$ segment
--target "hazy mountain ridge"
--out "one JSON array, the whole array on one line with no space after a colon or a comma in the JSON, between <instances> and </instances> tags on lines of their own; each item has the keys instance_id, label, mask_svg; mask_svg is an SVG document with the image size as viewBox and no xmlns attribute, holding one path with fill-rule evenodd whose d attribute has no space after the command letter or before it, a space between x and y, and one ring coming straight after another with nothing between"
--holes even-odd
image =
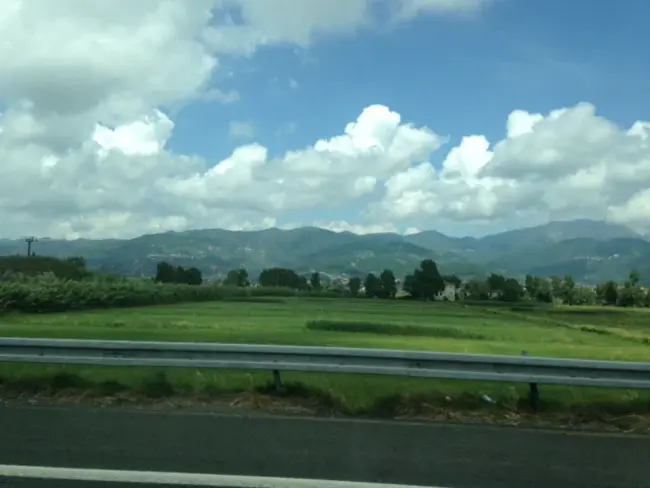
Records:
<instances>
[{"instance_id":1,"label":"hazy mountain ridge","mask_svg":"<svg viewBox=\"0 0 650 488\"><path fill-rule=\"evenodd\" d=\"M221 229L195 230L144 235L130 240L107 239L103 240L82 239L71 241L52 239L42 239L33 245L37 254L61 257L83 255L91 268L128 275L153 275L157 262L164 260L183 266L195 266L201 269L206 277L215 278L236 267L243 266L254 276L264 268L276 266L288 267L302 273L317 270L333 275L361 275L390 267L399 277L410 271L423 259L434 258L444 273L456 273L464 277L480 276L492 271L518 276L528 273L543 275L572 274L578 281L597 282L609 279L623 280L632 268L650 273L650 243L645 237L622 225L588 220L552 222L541 226L513 230L482 237L451 237L436 231L428 231L406 236L391 234L358 235L348 232L339 233L313 227L284 230L275 228L258 231L229 231ZM22 241L0 239L0 254L25 253L25 245Z\"/></svg>"}]
</instances>

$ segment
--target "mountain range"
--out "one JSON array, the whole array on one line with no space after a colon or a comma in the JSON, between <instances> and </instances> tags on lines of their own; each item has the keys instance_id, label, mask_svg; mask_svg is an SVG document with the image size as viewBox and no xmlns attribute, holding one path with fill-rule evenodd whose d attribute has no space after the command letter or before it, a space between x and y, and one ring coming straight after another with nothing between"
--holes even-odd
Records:
<instances>
[{"instance_id":1,"label":"mountain range","mask_svg":"<svg viewBox=\"0 0 650 488\"><path fill-rule=\"evenodd\" d=\"M321 272L327 277L362 275L389 267L399 278L410 272L424 259L434 259L443 273L454 273L463 278L480 277L494 271L518 278L528 273L543 276L571 274L578 282L596 283L611 279L623 282L631 269L640 270L644 282L650 282L650 239L622 225L592 220L554 221L544 225L513 230L481 237L452 237L433 230L405 236L391 233L359 235L348 232L336 232L314 227L305 227L289 230L273 228L259 231L231 231L220 229L193 230L145 235L128 240L110 239L88 239L66 240L42 238L32 245L36 254L60 257L83 256L91 269L131 276L149 276L154 274L157 262L164 260L176 265L198 267L207 279L218 279L231 269L244 266L254 278L264 268L277 266L291 268L300 273ZM0 239L0 255L25 253L26 243L20 240Z\"/></svg>"}]
</instances>

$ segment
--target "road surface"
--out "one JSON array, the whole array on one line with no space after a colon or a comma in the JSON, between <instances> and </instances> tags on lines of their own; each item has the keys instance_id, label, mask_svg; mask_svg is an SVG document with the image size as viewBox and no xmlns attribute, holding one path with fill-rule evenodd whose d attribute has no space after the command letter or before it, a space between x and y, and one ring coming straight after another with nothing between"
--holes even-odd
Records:
<instances>
[{"instance_id":1,"label":"road surface","mask_svg":"<svg viewBox=\"0 0 650 488\"><path fill-rule=\"evenodd\" d=\"M328 479L465 488L520 488L526 486L563 488L647 488L650 477L650 436L588 433L464 425L272 416L268 415L110 409L0 406L0 464L49 466L54 467L141 470ZM5 479L0 487L25 488L59 487L64 488L93 487L99 483L77 484L70 482L17 481ZM119 484L105 484L105 488L115 488Z\"/></svg>"}]
</instances>

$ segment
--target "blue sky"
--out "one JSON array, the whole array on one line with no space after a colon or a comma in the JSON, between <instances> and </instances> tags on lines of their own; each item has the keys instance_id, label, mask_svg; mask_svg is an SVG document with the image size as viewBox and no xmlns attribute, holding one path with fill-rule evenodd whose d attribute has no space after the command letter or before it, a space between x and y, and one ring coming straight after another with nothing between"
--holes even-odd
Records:
<instances>
[{"instance_id":1,"label":"blue sky","mask_svg":"<svg viewBox=\"0 0 650 488\"><path fill-rule=\"evenodd\" d=\"M113 0L109 9L84 3L30 0L5 13L0 68L0 215L4 235L31 235L37 225L43 235L73 237L111 237L196 228L252 229L306 225L364 233L432 228L446 233L476 235L556 220L586 218L613 221L650 233L650 125L650 67L646 27L650 12L648 0L599 1L575 0L453 0L420 0L226 0L231 11L216 10L224 0ZM238 100L206 100L206 90L238 94ZM230 134L234 123L251 125L252 136ZM330 141L364 113L354 133ZM458 5L482 4L481 11L459 13ZM510 137L502 142L509 122Z\"/></svg>"},{"instance_id":2,"label":"blue sky","mask_svg":"<svg viewBox=\"0 0 650 488\"><path fill-rule=\"evenodd\" d=\"M176 126L170 149L184 153L199 153L213 160L225 157L242 141L228 137L228 124L233 120L251 122L256 130L254 140L268 147L273 155L310 145L317 139L336 135L368 105L382 103L401 114L403 121L426 126L451 137L449 148L464 135L485 134L492 142L503 137L507 115L515 108L540 113L585 101L595 104L600 114L625 127L650 112L648 45L647 20L650 16L650 1L628 0L614 3L583 0L499 0L473 19L428 15L392 28L365 28L352 35L321 37L307 49L276 45L259 50L249 58L228 60L233 77L218 80L219 87L238 90L242 99L230 105L195 103L185 107L175 118ZM293 134L283 130L289 124L296 124ZM432 159L444 157L445 148ZM297 82L297 88L291 88L290 80Z\"/></svg>"}]
</instances>

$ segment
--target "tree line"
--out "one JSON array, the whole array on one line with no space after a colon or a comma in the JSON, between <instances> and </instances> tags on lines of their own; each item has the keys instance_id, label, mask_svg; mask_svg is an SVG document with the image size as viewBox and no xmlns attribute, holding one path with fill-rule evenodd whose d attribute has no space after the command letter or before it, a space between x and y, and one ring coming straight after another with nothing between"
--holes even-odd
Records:
<instances>
[{"instance_id":1,"label":"tree line","mask_svg":"<svg viewBox=\"0 0 650 488\"><path fill-rule=\"evenodd\" d=\"M319 291L324 290L342 293L355 297L363 296L369 298L394 299L399 291L399 283L393 271L385 268L380 274L368 273L363 281L360 277L353 277L348 280L347 286L339 285L330 285L324 286L321 281L321 276L319 272L312 272L309 279L288 268L274 267L265 269L260 274L257 282L260 287L279 287L302 291ZM438 294L444 290L447 283L452 283L459 287L462 281L454 275L442 276L433 260L428 259L421 262L420 267L405 277L402 288L413 298L417 299L432 300ZM175 267L165 261L157 264L157 270L154 281L164 283L201 284L203 280L200 270L193 268L187 270L179 266ZM228 271L221 283L226 286L243 287L248 287L252 285L248 272L244 267Z\"/></svg>"},{"instance_id":2,"label":"tree line","mask_svg":"<svg viewBox=\"0 0 650 488\"><path fill-rule=\"evenodd\" d=\"M353 277L345 282L321 283L321 273L314 272L306 277L291 269L278 267L263 269L256 283L252 283L247 270L243 268L230 270L221 282L211 284L239 290L243 293L273 293L286 292L296 296L344 296L364 298L391 299L397 298L422 300L443 299L496 300L506 302L531 301L546 303L558 302L570 305L604 305L628 307L650 307L650 291L640 285L641 274L635 270L630 272L627 280L620 284L610 280L594 286L587 286L576 283L571 275L544 277L528 275L521 281L492 272L486 279L472 279L465 281L454 275L442 275L434 261L429 259L421 262L419 267L399 281L392 270L386 268L380 273L369 273L364 277ZM58 279L74 281L92 279L106 281L120 281L120 277L87 271L85 259L78 257L63 259L47 257L0 256L0 283L48 274ZM161 284L188 285L198 286L204 283L201 271L194 267L174 266L164 261L157 264L155 276L151 281ZM404 293L399 293L400 287Z\"/></svg>"},{"instance_id":3,"label":"tree line","mask_svg":"<svg viewBox=\"0 0 650 488\"><path fill-rule=\"evenodd\" d=\"M279 287L302 291L327 291L343 294L347 296L384 299L395 299L401 286L406 299L433 300L448 288L454 296L444 296L450 299L495 300L510 302L529 300L545 303L559 302L570 305L614 305L626 307L650 306L650 291L640 286L640 272L631 271L627 280L621 284L610 280L593 287L577 284L571 275L545 277L526 275L523 281L492 272L486 279L472 279L464 281L455 275L442 275L433 259L426 259L400 283L392 270L384 269L380 274L369 273L364 277L351 277L345 285L340 283L324 285L319 272L312 272L308 278L289 268L276 267L264 269L260 274L256 284L262 287ZM162 262L158 264L154 282L198 285L203 282L201 271L196 268L187 269ZM226 286L247 287L253 285L245 268L231 269L221 283Z\"/></svg>"},{"instance_id":4,"label":"tree line","mask_svg":"<svg viewBox=\"0 0 650 488\"><path fill-rule=\"evenodd\" d=\"M201 271L197 268L194 267L186 268L179 266L174 267L174 266L164 261L157 263L156 273L154 278L154 282L168 284L176 284L199 285L203 283L203 279Z\"/></svg>"}]
</instances>

